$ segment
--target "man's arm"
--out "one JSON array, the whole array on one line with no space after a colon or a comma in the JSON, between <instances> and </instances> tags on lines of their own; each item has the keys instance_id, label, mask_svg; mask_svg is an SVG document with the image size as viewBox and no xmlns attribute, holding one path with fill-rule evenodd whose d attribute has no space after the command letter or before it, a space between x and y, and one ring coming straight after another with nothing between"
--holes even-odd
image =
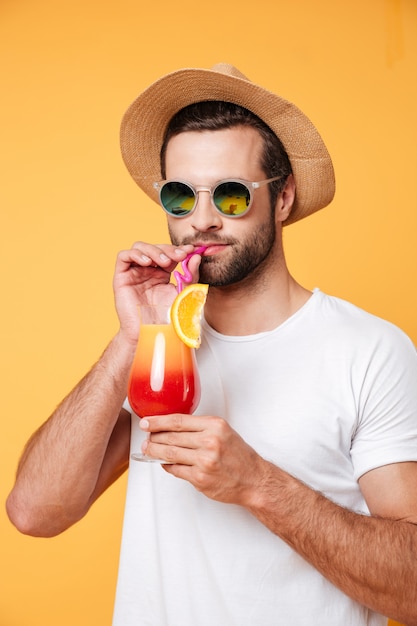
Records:
<instances>
[{"instance_id":1,"label":"man's arm","mask_svg":"<svg viewBox=\"0 0 417 626\"><path fill-rule=\"evenodd\" d=\"M371 504L371 516L362 515L341 507L274 466L268 468L262 487L247 508L266 526L285 541L336 586L353 599L375 611L411 626L417 626L417 489L417 463L402 463L371 471L361 479L361 488ZM383 502L387 493L387 483L392 487L395 503Z\"/></svg>"},{"instance_id":2,"label":"man's arm","mask_svg":"<svg viewBox=\"0 0 417 626\"><path fill-rule=\"evenodd\" d=\"M32 535L48 537L58 534L83 517L97 497L127 469L130 434L130 415L121 408L125 396L128 376L133 356L132 347L117 334L98 362L63 401L52 415L30 439L19 463L15 485L7 501L7 511L11 520L21 532Z\"/></svg>"},{"instance_id":3,"label":"man's arm","mask_svg":"<svg viewBox=\"0 0 417 626\"><path fill-rule=\"evenodd\" d=\"M162 466L168 473L189 481L197 489L212 499L245 507L262 523L287 543L307 561L347 595L373 610L410 626L417 626L417 462L401 463L389 465L370 471L360 479L360 485L372 516L359 514L342 507L258 455L223 419L212 416L173 416L155 416L142 420L140 426L151 433L150 441L146 442L146 453L166 460L174 464Z\"/></svg>"},{"instance_id":4,"label":"man's arm","mask_svg":"<svg viewBox=\"0 0 417 626\"><path fill-rule=\"evenodd\" d=\"M59 406L53 414L28 442L19 464L15 485L7 501L7 510L11 520L21 532L37 536L50 536L58 534L83 517L97 497L127 469L130 434L129 414L121 408L126 394L129 373L137 343L139 328L137 305L144 302L172 302L176 293L175 286L169 282L171 273L193 248L192 244L179 247L136 242L130 250L120 251L116 262L113 284L116 308L120 324L120 330L98 362ZM197 272L199 261L193 258L193 273Z\"/></svg>"}]
</instances>

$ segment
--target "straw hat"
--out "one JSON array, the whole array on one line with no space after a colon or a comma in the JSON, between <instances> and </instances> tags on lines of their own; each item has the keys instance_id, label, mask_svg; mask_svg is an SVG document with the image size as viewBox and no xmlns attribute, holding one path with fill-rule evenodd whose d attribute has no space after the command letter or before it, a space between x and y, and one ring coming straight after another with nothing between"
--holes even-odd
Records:
<instances>
[{"instance_id":1,"label":"straw hat","mask_svg":"<svg viewBox=\"0 0 417 626\"><path fill-rule=\"evenodd\" d=\"M284 145L291 163L296 183L296 199L291 213L285 224L292 223L307 216L329 204L334 196L335 186L333 166L327 148L313 124L295 105L250 81L232 65L219 64L210 69L183 69L168 74L152 84L136 98L124 115L121 125L121 148L123 159L133 179L149 197L158 203L158 194L152 184L161 179L160 164L160 152L166 127L174 114L189 104L207 100L221 100L241 105L260 117L276 134Z\"/></svg>"}]
</instances>

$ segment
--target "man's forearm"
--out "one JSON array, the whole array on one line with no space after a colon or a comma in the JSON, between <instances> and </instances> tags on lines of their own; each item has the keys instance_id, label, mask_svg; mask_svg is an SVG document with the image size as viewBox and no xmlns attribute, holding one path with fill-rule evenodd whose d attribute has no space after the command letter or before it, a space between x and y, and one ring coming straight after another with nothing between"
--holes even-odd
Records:
<instances>
[{"instance_id":1,"label":"man's forearm","mask_svg":"<svg viewBox=\"0 0 417 626\"><path fill-rule=\"evenodd\" d=\"M27 444L19 464L15 486L8 499L7 507L10 518L22 532L35 535L49 536L61 532L83 516L95 498L120 475L127 465L127 451L128 441L127 424L117 422L123 400L125 396L128 376L134 350L117 335L112 341L98 362L63 401L53 414L33 436Z\"/></svg>"},{"instance_id":2,"label":"man's forearm","mask_svg":"<svg viewBox=\"0 0 417 626\"><path fill-rule=\"evenodd\" d=\"M274 466L270 466L263 483L252 503L248 508L263 524L280 537L336 586L353 599L375 611L411 626L417 625L417 526L411 523L365 516L345 509L334 503Z\"/></svg>"}]
</instances>

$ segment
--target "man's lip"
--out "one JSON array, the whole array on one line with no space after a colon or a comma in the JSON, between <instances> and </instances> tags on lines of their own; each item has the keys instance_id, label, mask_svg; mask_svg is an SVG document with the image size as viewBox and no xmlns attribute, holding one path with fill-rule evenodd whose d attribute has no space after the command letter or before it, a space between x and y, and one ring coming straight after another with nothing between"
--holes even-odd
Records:
<instances>
[{"instance_id":1,"label":"man's lip","mask_svg":"<svg viewBox=\"0 0 417 626\"><path fill-rule=\"evenodd\" d=\"M208 256L213 255L225 249L228 245L229 244L222 243L218 243L214 242L212 243L198 243L194 244L196 248L200 247L201 246L205 246L206 248L202 254L202 256Z\"/></svg>"}]
</instances>

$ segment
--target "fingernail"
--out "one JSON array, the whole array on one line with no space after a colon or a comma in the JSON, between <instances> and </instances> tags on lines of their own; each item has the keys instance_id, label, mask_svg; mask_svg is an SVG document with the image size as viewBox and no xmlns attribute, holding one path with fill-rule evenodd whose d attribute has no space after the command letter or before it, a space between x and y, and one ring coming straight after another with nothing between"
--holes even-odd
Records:
<instances>
[{"instance_id":1,"label":"fingernail","mask_svg":"<svg viewBox=\"0 0 417 626\"><path fill-rule=\"evenodd\" d=\"M149 421L146 419L142 419L139 421L139 425L141 429L146 430L149 428Z\"/></svg>"}]
</instances>

